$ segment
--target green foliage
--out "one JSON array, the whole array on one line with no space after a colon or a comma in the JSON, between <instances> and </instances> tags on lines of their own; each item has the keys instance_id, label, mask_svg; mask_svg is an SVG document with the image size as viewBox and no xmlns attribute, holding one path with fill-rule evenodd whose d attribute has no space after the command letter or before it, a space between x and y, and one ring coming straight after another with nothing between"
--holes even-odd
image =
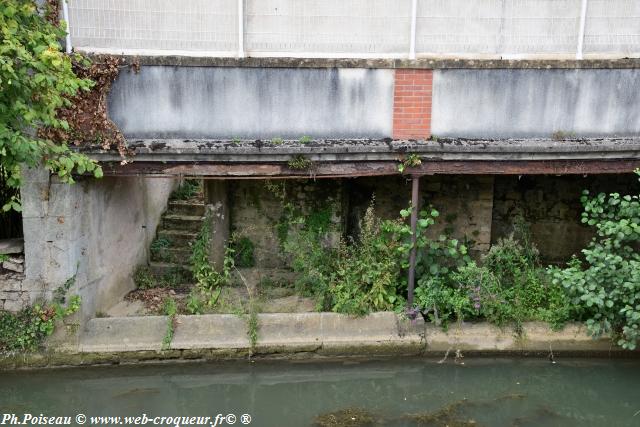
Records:
<instances>
[{"instance_id":1,"label":"green foliage","mask_svg":"<svg viewBox=\"0 0 640 427\"><path fill-rule=\"evenodd\" d=\"M526 237L521 241L516 240L513 234L505 239L501 239L491 248L484 261L486 267L496 280L482 290L489 295L483 294L483 314L489 320L498 324L514 323L517 327L527 320L536 320L547 321L555 327L559 327L571 317L571 307L563 288L552 282L546 272L540 265L536 248L532 245Z\"/></svg>"},{"instance_id":2,"label":"green foliage","mask_svg":"<svg viewBox=\"0 0 640 427\"><path fill-rule=\"evenodd\" d=\"M176 319L178 309L176 301L172 298L166 298L163 302L163 312L167 317L168 315L166 332L162 342L162 349L165 350L170 349L172 340L174 335L177 322Z\"/></svg>"},{"instance_id":3,"label":"green foliage","mask_svg":"<svg viewBox=\"0 0 640 427\"><path fill-rule=\"evenodd\" d=\"M59 176L63 182L73 183L73 173L91 172L97 177L102 177L102 169L88 157L70 150L66 144L56 144L46 138L38 138L35 131L46 127L68 129L69 124L55 115L57 110L70 104L69 98L82 90L88 90L92 85L91 80L77 78L72 69L72 58L63 54L58 40L64 38L64 28L55 26L46 20L38 10L34 0L4 0L0 12L0 26L3 35L0 44L0 165L6 174L6 184L11 188L19 189L21 180L21 168L25 165L33 168L40 164ZM3 210L20 210L19 198L15 195L2 206ZM81 57L73 57L79 62Z\"/></svg>"},{"instance_id":4,"label":"green foliage","mask_svg":"<svg viewBox=\"0 0 640 427\"><path fill-rule=\"evenodd\" d=\"M638 195L621 195L617 193L605 194L601 193L592 198L586 189L581 199L584 209L581 221L595 228L596 236L582 252L584 261L574 257L564 269L552 268L553 282L565 287L574 305L582 309L582 315L590 332L595 335L611 332L617 336L617 343L624 348L635 349L640 338L640 256L638 250L640 239L640 199Z\"/></svg>"},{"instance_id":5,"label":"green foliage","mask_svg":"<svg viewBox=\"0 0 640 427\"><path fill-rule=\"evenodd\" d=\"M332 248L323 242L323 237L328 230L321 228L312 228L307 225L299 232L289 238L285 246L286 252L292 256L294 270L301 273L297 286L307 292L317 296L319 300L319 308L356 315L362 315L372 311L392 310L405 301L398 293L399 276L401 272L401 259L397 256L401 246L399 242L391 238L385 230L390 225L375 217L373 204L367 210L363 221L359 240L350 242L340 241L337 248Z\"/></svg>"},{"instance_id":6,"label":"green foliage","mask_svg":"<svg viewBox=\"0 0 640 427\"><path fill-rule=\"evenodd\" d=\"M153 256L157 258L161 261L168 262L172 261L172 255L169 249L172 243L169 239L163 238L157 238L150 244L150 250Z\"/></svg>"},{"instance_id":7,"label":"green foliage","mask_svg":"<svg viewBox=\"0 0 640 427\"><path fill-rule=\"evenodd\" d=\"M148 289L156 287L157 283L156 279L148 266L140 266L135 270L133 278L134 282L137 289Z\"/></svg>"},{"instance_id":8,"label":"green foliage","mask_svg":"<svg viewBox=\"0 0 640 427\"><path fill-rule=\"evenodd\" d=\"M247 236L243 236L232 239L232 243L234 254L234 263L236 267L242 268L246 268L253 267L255 264L254 249L255 251L254 243Z\"/></svg>"},{"instance_id":9,"label":"green foliage","mask_svg":"<svg viewBox=\"0 0 640 427\"><path fill-rule=\"evenodd\" d=\"M284 140L281 138L272 138L271 141L271 143L276 145L280 145L284 143Z\"/></svg>"},{"instance_id":10,"label":"green foliage","mask_svg":"<svg viewBox=\"0 0 640 427\"><path fill-rule=\"evenodd\" d=\"M398 166L398 170L401 174L402 173L408 168L412 167L416 167L422 164L422 161L419 155L413 153L407 155Z\"/></svg>"},{"instance_id":11,"label":"green foliage","mask_svg":"<svg viewBox=\"0 0 640 427\"><path fill-rule=\"evenodd\" d=\"M203 314L204 310L204 303L199 294L199 291L196 289L192 289L187 298L186 303L186 309L190 314L194 315L199 314Z\"/></svg>"},{"instance_id":12,"label":"green foliage","mask_svg":"<svg viewBox=\"0 0 640 427\"><path fill-rule=\"evenodd\" d=\"M290 159L287 164L290 169L297 170L306 170L310 169L312 165L312 161L303 155L301 154L297 154Z\"/></svg>"},{"instance_id":13,"label":"green foliage","mask_svg":"<svg viewBox=\"0 0 640 427\"><path fill-rule=\"evenodd\" d=\"M439 215L437 210L433 208L419 211L416 227L416 273L417 285L415 291L416 303L419 310L438 324L446 325L450 318L456 316L462 318L471 304L465 292L453 284L452 276L459 267L470 261L468 254L467 246L455 239L450 239L445 235L441 235L436 239L432 239L427 236L427 230L434 224ZM398 235L402 242L400 253L402 257L402 267L406 270L409 266L409 255L412 247L410 226L402 222L394 231ZM406 219L411 216L411 207L400 212L402 218Z\"/></svg>"},{"instance_id":14,"label":"green foliage","mask_svg":"<svg viewBox=\"0 0 640 427\"><path fill-rule=\"evenodd\" d=\"M222 271L217 271L211 263L209 258L211 213L207 212L204 222L197 238L192 247L191 263L193 277L196 281L197 290L190 297L192 303L190 307L186 307L195 314L199 309L200 300L204 302L207 306L212 307L216 304L220 296L222 287L230 284L231 280L231 271L234 267L234 254L235 252L232 241L227 247L224 259Z\"/></svg>"},{"instance_id":15,"label":"green foliage","mask_svg":"<svg viewBox=\"0 0 640 427\"><path fill-rule=\"evenodd\" d=\"M309 136L305 136L307 135L303 136L302 136L299 141L302 144L306 144L312 141L312 138Z\"/></svg>"},{"instance_id":16,"label":"green foliage","mask_svg":"<svg viewBox=\"0 0 640 427\"><path fill-rule=\"evenodd\" d=\"M257 310L254 303L251 301L248 315L247 326L247 333L249 340L251 350L254 351L256 347L258 339L258 327L259 329Z\"/></svg>"},{"instance_id":17,"label":"green foliage","mask_svg":"<svg viewBox=\"0 0 640 427\"><path fill-rule=\"evenodd\" d=\"M185 179L180 185L177 189L173 191L170 197L173 200L188 200L194 198L201 190L202 181L195 179Z\"/></svg>"},{"instance_id":18,"label":"green foliage","mask_svg":"<svg viewBox=\"0 0 640 427\"><path fill-rule=\"evenodd\" d=\"M55 296L53 302L49 304L40 303L27 307L15 314L5 311L0 311L0 353L14 351L34 351L40 348L45 338L51 335L54 331L56 322L65 318L78 311L80 307L80 297L75 295L67 300L66 295L67 291L75 281L75 276L70 279L60 288L54 292Z\"/></svg>"}]
</instances>

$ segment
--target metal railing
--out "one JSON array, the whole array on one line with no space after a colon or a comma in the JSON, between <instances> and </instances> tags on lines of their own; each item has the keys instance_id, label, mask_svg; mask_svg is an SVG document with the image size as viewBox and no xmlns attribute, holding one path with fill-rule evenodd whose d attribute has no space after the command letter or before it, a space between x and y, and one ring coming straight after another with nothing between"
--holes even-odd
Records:
<instances>
[{"instance_id":1,"label":"metal railing","mask_svg":"<svg viewBox=\"0 0 640 427\"><path fill-rule=\"evenodd\" d=\"M225 56L412 58L436 56L492 58L557 57L591 57L640 56L640 1L636 0L180 0L67 0L70 40L75 48L91 52Z\"/></svg>"}]
</instances>

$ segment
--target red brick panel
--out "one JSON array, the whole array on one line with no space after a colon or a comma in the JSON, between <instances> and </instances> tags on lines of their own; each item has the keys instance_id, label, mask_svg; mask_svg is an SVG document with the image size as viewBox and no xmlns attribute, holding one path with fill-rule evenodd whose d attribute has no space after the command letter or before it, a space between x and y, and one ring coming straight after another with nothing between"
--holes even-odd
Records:
<instances>
[{"instance_id":1,"label":"red brick panel","mask_svg":"<svg viewBox=\"0 0 640 427\"><path fill-rule=\"evenodd\" d=\"M395 69L395 78L393 120L393 139L426 139L430 137L432 90L432 70L416 69Z\"/></svg>"}]
</instances>

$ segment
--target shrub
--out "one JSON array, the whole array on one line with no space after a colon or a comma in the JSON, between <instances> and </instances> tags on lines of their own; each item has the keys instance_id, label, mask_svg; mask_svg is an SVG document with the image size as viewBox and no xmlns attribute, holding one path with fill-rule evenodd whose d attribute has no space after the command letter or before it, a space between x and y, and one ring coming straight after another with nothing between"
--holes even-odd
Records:
<instances>
[{"instance_id":1,"label":"shrub","mask_svg":"<svg viewBox=\"0 0 640 427\"><path fill-rule=\"evenodd\" d=\"M582 315L590 332L595 335L612 332L617 338L617 343L624 348L635 349L640 335L640 256L637 251L640 238L640 200L638 195L621 195L617 193L605 194L601 193L592 198L586 189L581 199L584 209L582 216L582 222L596 228L596 235L590 243L582 252L584 261L574 257L564 269L551 268L554 283L562 285L567 291L573 304L582 309Z\"/></svg>"},{"instance_id":2,"label":"shrub","mask_svg":"<svg viewBox=\"0 0 640 427\"><path fill-rule=\"evenodd\" d=\"M390 222L376 218L372 203L367 210L361 228L361 234L357 241L340 240L337 248L330 248L324 241L324 235L328 230L324 227L309 226L302 217L294 221L302 226L299 232L290 234L285 244L285 251L292 256L292 268L300 274L296 284L299 290L318 297L318 309L357 315L362 315L374 310L391 310L404 303L404 298L398 293L399 278L402 268L402 257L398 255L401 248L400 242L391 237L388 232Z\"/></svg>"}]
</instances>

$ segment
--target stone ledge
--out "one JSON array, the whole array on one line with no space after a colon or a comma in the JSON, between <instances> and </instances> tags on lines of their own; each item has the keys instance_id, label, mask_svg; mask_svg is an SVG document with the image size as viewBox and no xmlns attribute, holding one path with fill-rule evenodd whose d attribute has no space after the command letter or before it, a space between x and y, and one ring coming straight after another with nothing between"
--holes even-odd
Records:
<instances>
[{"instance_id":1,"label":"stone ledge","mask_svg":"<svg viewBox=\"0 0 640 427\"><path fill-rule=\"evenodd\" d=\"M405 59L355 58L307 58L285 57L247 57L243 58L169 55L122 55L126 64L139 64L143 66L185 66L218 67L273 68L366 68L399 69L405 68L414 69L604 69L627 68L640 68L640 58L588 58L581 60L565 58L515 59L487 58L424 57L413 60ZM98 58L102 55L90 54Z\"/></svg>"}]
</instances>

